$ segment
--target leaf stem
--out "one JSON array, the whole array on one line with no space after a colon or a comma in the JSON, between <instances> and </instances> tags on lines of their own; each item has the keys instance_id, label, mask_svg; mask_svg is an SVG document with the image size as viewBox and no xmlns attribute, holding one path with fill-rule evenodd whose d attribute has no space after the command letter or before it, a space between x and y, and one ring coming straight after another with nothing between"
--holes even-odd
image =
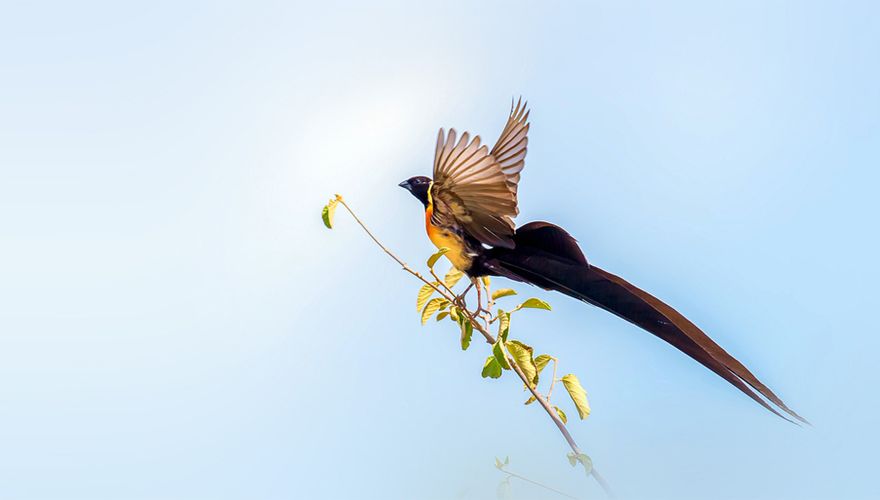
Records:
<instances>
[{"instance_id":1,"label":"leaf stem","mask_svg":"<svg viewBox=\"0 0 880 500\"><path fill-rule=\"evenodd\" d=\"M539 403L556 426L566 441L573 453L578 456L582 453L579 447L558 415L545 398L532 386L531 382L512 358L505 352L511 367ZM358 217L341 196L337 194L336 199L348 212L374 242L390 257L402 267L402 269L433 288L439 294L451 302L455 299L454 293L448 293L423 277L419 272L413 269L378 240L362 221ZM462 311L466 314L473 325L473 328L481 333L489 344L495 344L495 337L478 321L474 313L462 307ZM608 484L593 466L590 473L604 491L609 498L615 498ZM438 280L445 288L445 282Z\"/></svg>"},{"instance_id":2,"label":"leaf stem","mask_svg":"<svg viewBox=\"0 0 880 500\"><path fill-rule=\"evenodd\" d=\"M558 358L552 357L553 365L553 373L551 381L546 398L549 404L550 400L554 386L557 380L556 376L557 372Z\"/></svg>"}]
</instances>

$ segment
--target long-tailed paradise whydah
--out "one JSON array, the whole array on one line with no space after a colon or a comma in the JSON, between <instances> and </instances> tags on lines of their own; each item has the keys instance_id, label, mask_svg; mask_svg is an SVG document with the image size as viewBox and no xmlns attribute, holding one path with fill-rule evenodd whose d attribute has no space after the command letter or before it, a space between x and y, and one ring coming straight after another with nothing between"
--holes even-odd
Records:
<instances>
[{"instance_id":1,"label":"long-tailed paradise whydah","mask_svg":"<svg viewBox=\"0 0 880 500\"><path fill-rule=\"evenodd\" d=\"M564 229L547 222L531 222L516 229L513 219L518 213L517 190L527 150L529 127L527 105L520 100L513 106L501 135L490 151L478 136L472 137L466 132L459 137L454 129L439 131L434 157L433 178L415 176L399 184L424 204L427 235L436 246L449 249L445 255L455 268L467 274L479 289L478 276L499 276L560 292L608 311L659 337L722 377L752 399L782 418L806 422L744 366L681 314L667 304L623 279L588 262L575 240Z\"/></svg>"}]
</instances>

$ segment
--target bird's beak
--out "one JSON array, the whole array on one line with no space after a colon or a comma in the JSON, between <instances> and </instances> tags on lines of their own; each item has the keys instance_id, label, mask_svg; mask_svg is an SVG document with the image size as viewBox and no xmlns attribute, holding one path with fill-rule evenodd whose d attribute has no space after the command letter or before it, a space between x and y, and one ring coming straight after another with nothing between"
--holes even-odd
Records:
<instances>
[{"instance_id":1,"label":"bird's beak","mask_svg":"<svg viewBox=\"0 0 880 500\"><path fill-rule=\"evenodd\" d=\"M398 184L401 187L408 190L411 190L411 187L408 181L405 180Z\"/></svg>"}]
</instances>

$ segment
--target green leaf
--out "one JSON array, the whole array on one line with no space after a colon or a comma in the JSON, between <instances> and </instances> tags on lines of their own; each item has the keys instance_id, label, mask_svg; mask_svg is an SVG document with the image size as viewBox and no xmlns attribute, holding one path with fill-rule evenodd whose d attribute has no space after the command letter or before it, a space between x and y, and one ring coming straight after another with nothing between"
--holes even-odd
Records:
<instances>
[{"instance_id":1,"label":"green leaf","mask_svg":"<svg viewBox=\"0 0 880 500\"><path fill-rule=\"evenodd\" d=\"M554 406L554 408L558 415L561 421L565 424L567 424L567 417L565 413L558 406Z\"/></svg>"},{"instance_id":2,"label":"green leaf","mask_svg":"<svg viewBox=\"0 0 880 500\"><path fill-rule=\"evenodd\" d=\"M506 356L501 345L501 339L497 340L492 349L493 355L503 369L508 370L510 369L510 366Z\"/></svg>"},{"instance_id":3,"label":"green leaf","mask_svg":"<svg viewBox=\"0 0 880 500\"><path fill-rule=\"evenodd\" d=\"M440 312L436 317L436 321L440 321L446 317L450 315L451 314L447 311L443 311L445 312Z\"/></svg>"},{"instance_id":4,"label":"green leaf","mask_svg":"<svg viewBox=\"0 0 880 500\"><path fill-rule=\"evenodd\" d=\"M508 465L509 463L509 456L506 456L505 458L504 465Z\"/></svg>"},{"instance_id":5,"label":"green leaf","mask_svg":"<svg viewBox=\"0 0 880 500\"><path fill-rule=\"evenodd\" d=\"M419 290L417 298L417 311L422 311L430 298L436 290L430 285L425 283ZM435 286L440 284L434 283Z\"/></svg>"},{"instance_id":6,"label":"green leaf","mask_svg":"<svg viewBox=\"0 0 880 500\"><path fill-rule=\"evenodd\" d=\"M499 298L509 296L515 295L518 293L514 290L509 288L502 288L504 289L499 289L492 292L492 300L495 300Z\"/></svg>"},{"instance_id":7,"label":"green leaf","mask_svg":"<svg viewBox=\"0 0 880 500\"><path fill-rule=\"evenodd\" d=\"M578 463L578 459L576 455L572 452L569 452L567 455L568 460L571 466L574 467Z\"/></svg>"},{"instance_id":8,"label":"green leaf","mask_svg":"<svg viewBox=\"0 0 880 500\"><path fill-rule=\"evenodd\" d=\"M473 330L473 325L469 319L465 319L460 323L461 331L461 338L460 338L462 350L467 350L470 344L472 338Z\"/></svg>"},{"instance_id":9,"label":"green leaf","mask_svg":"<svg viewBox=\"0 0 880 500\"><path fill-rule=\"evenodd\" d=\"M587 399L587 395L576 376L572 374L569 374L562 377L563 384L571 397L577 409L580 419L586 419L590 414L591 410Z\"/></svg>"},{"instance_id":10,"label":"green leaf","mask_svg":"<svg viewBox=\"0 0 880 500\"><path fill-rule=\"evenodd\" d=\"M445 276L444 281L445 285L450 289L454 287L457 283L465 274L454 267L452 267Z\"/></svg>"},{"instance_id":11,"label":"green leaf","mask_svg":"<svg viewBox=\"0 0 880 500\"><path fill-rule=\"evenodd\" d=\"M577 456L577 460L583 465L586 475L590 475L592 471L592 467L593 467L591 458L587 454L582 453Z\"/></svg>"},{"instance_id":12,"label":"green leaf","mask_svg":"<svg viewBox=\"0 0 880 500\"><path fill-rule=\"evenodd\" d=\"M531 384L532 388L537 385L537 371L533 357L533 349L529 346L517 340L512 340L505 343L506 348Z\"/></svg>"},{"instance_id":13,"label":"green leaf","mask_svg":"<svg viewBox=\"0 0 880 500\"><path fill-rule=\"evenodd\" d=\"M551 306L546 302L540 299L536 298L530 298L515 308L514 310L517 310L527 308L533 308L540 309L551 310Z\"/></svg>"},{"instance_id":14,"label":"green leaf","mask_svg":"<svg viewBox=\"0 0 880 500\"><path fill-rule=\"evenodd\" d=\"M460 322L460 318L464 316L464 315L458 307L454 307L449 310L450 316L451 319L456 322Z\"/></svg>"},{"instance_id":15,"label":"green leaf","mask_svg":"<svg viewBox=\"0 0 880 500\"><path fill-rule=\"evenodd\" d=\"M495 467L499 469L502 469L504 465L505 464L501 462L499 458L495 457Z\"/></svg>"},{"instance_id":16,"label":"green leaf","mask_svg":"<svg viewBox=\"0 0 880 500\"><path fill-rule=\"evenodd\" d=\"M536 399L534 396L532 396L523 404L528 405L529 405L537 400Z\"/></svg>"},{"instance_id":17,"label":"green leaf","mask_svg":"<svg viewBox=\"0 0 880 500\"><path fill-rule=\"evenodd\" d=\"M448 303L447 299L437 297L430 300L426 305L422 312L421 319L422 326L426 323L428 319L436 313L444 303Z\"/></svg>"},{"instance_id":18,"label":"green leaf","mask_svg":"<svg viewBox=\"0 0 880 500\"><path fill-rule=\"evenodd\" d=\"M322 212L322 220L324 224L328 229L332 229L333 225L333 220L336 208L338 203L336 199L331 199L328 204L323 207Z\"/></svg>"},{"instance_id":19,"label":"green leaf","mask_svg":"<svg viewBox=\"0 0 880 500\"><path fill-rule=\"evenodd\" d=\"M481 374L483 378L487 378L487 377L495 379L499 378L502 374L502 369L500 365L494 357L495 356L489 356L484 364Z\"/></svg>"},{"instance_id":20,"label":"green leaf","mask_svg":"<svg viewBox=\"0 0 880 500\"><path fill-rule=\"evenodd\" d=\"M432 269L436 263L439 258L449 251L449 249L445 247L441 247L435 254L431 255L427 261L427 266Z\"/></svg>"},{"instance_id":21,"label":"green leaf","mask_svg":"<svg viewBox=\"0 0 880 500\"><path fill-rule=\"evenodd\" d=\"M536 368L539 375L553 357L546 354L543 354L536 357L535 360Z\"/></svg>"},{"instance_id":22,"label":"green leaf","mask_svg":"<svg viewBox=\"0 0 880 500\"><path fill-rule=\"evenodd\" d=\"M499 322L499 332L498 336L503 340L506 341L508 336L510 323L510 314L503 310L499 309L497 315Z\"/></svg>"}]
</instances>

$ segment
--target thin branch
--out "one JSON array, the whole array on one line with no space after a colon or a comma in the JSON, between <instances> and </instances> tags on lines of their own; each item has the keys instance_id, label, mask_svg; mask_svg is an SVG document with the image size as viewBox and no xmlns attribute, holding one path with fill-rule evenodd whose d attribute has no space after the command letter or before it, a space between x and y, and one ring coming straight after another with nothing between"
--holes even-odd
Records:
<instances>
[{"instance_id":1,"label":"thin branch","mask_svg":"<svg viewBox=\"0 0 880 500\"><path fill-rule=\"evenodd\" d=\"M425 279L419 272L414 270L407 264L399 258L379 241L367 227L356 215L340 195L336 195L336 201L344 207L368 235L381 249L401 266L403 270L411 274L426 284L430 286L439 294L451 302L453 301L453 297L448 296L445 292L432 282Z\"/></svg>"},{"instance_id":2,"label":"thin branch","mask_svg":"<svg viewBox=\"0 0 880 500\"><path fill-rule=\"evenodd\" d=\"M540 404L559 430L574 454L578 456L582 454L581 450L556 412L545 398L534 388L525 374L512 358L507 355L509 365ZM336 195L336 201L343 206L374 242L389 256L402 267L402 269L433 288L439 294L451 302L455 299L454 293L447 293L435 284L429 281L398 257L379 241L348 205L340 195ZM473 328L481 333L489 344L494 344L496 339L477 319L473 313L465 308L461 308L471 321ZM603 489L608 497L615 498L608 484L593 466L590 473ZM437 280L445 287L443 280Z\"/></svg>"},{"instance_id":3,"label":"thin branch","mask_svg":"<svg viewBox=\"0 0 880 500\"><path fill-rule=\"evenodd\" d=\"M446 284L445 279L442 279L438 276L433 268L429 268L430 275L435 278L436 282L440 283L445 290L452 296L456 296L455 292Z\"/></svg>"},{"instance_id":4,"label":"thin branch","mask_svg":"<svg viewBox=\"0 0 880 500\"><path fill-rule=\"evenodd\" d=\"M578 497L573 496L549 486L545 485L541 483L522 476L499 467L498 469L502 472L510 476L535 485L553 492L570 499L578 500Z\"/></svg>"}]
</instances>

